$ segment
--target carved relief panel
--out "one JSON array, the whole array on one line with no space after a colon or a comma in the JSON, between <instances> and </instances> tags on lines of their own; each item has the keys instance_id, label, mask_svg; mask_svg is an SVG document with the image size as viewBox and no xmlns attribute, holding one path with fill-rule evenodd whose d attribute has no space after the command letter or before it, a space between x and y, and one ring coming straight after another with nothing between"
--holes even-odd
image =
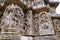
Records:
<instances>
[{"instance_id":1,"label":"carved relief panel","mask_svg":"<svg viewBox=\"0 0 60 40\"><path fill-rule=\"evenodd\" d=\"M60 19L59 18L55 18L54 20L53 18L54 27L56 31L60 31Z\"/></svg>"},{"instance_id":2,"label":"carved relief panel","mask_svg":"<svg viewBox=\"0 0 60 40\"><path fill-rule=\"evenodd\" d=\"M60 36L60 18L55 16L56 17L51 17L53 18L52 21L53 19L53 24L56 34L56 35Z\"/></svg>"},{"instance_id":3,"label":"carved relief panel","mask_svg":"<svg viewBox=\"0 0 60 40\"><path fill-rule=\"evenodd\" d=\"M24 15L22 9L18 6L13 4L8 6L7 7L4 12L1 22L1 26L2 32L0 33L5 37L9 37L15 35L23 35L24 31L23 29L24 25ZM4 36L4 35L5 35L6 36Z\"/></svg>"},{"instance_id":4,"label":"carved relief panel","mask_svg":"<svg viewBox=\"0 0 60 40\"><path fill-rule=\"evenodd\" d=\"M39 14L33 14L33 23L34 27L33 25L34 29L34 35L39 35Z\"/></svg>"},{"instance_id":5,"label":"carved relief panel","mask_svg":"<svg viewBox=\"0 0 60 40\"><path fill-rule=\"evenodd\" d=\"M33 28L33 17L32 19L33 15L32 17L32 11L30 10L26 13L28 14L24 14L26 15L25 18L25 35L33 35L34 30L33 32L34 29Z\"/></svg>"},{"instance_id":6,"label":"carved relief panel","mask_svg":"<svg viewBox=\"0 0 60 40\"><path fill-rule=\"evenodd\" d=\"M51 17L47 14L49 13L43 12L42 11L39 15L39 31L40 35L43 35L54 34L54 32L52 22Z\"/></svg>"}]
</instances>

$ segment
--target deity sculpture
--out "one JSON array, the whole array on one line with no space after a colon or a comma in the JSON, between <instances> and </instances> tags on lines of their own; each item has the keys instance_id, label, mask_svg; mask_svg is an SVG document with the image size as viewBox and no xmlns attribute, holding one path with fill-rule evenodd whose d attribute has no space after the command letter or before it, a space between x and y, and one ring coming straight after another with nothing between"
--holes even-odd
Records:
<instances>
[{"instance_id":1,"label":"deity sculpture","mask_svg":"<svg viewBox=\"0 0 60 40\"><path fill-rule=\"evenodd\" d=\"M12 4L8 6L7 6L5 10L2 18L1 22L0 26L1 24L1 31L2 29L1 33L4 37L5 34L7 37L17 35L23 35L24 31L23 29L24 25L24 15L22 10L19 6Z\"/></svg>"}]
</instances>

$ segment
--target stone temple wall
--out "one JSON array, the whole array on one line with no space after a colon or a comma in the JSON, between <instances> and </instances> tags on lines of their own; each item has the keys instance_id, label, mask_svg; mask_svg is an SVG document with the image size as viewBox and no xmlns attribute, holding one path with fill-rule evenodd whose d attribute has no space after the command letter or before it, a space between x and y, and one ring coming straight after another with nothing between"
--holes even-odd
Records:
<instances>
[{"instance_id":1,"label":"stone temple wall","mask_svg":"<svg viewBox=\"0 0 60 40\"><path fill-rule=\"evenodd\" d=\"M2 9L1 8L4 8L5 6L2 5L4 4L1 4L0 12L0 40L60 40L60 14L56 14L53 8L53 10L51 9L49 9L49 12L44 11L45 9L37 13L34 13L35 8L33 11L31 8L27 9L29 8L24 9L22 9L27 6L23 5L24 7L20 7L19 5L16 5L20 3L15 4L16 0L15 1L15 2L7 6L6 7L4 10L4 11L1 12ZM37 10L39 11L38 8ZM12 0L12 1L13 1L14 0ZM46 7L46 6L45 5L45 7ZM49 6L49 8L50 8L50 7ZM53 11L54 11L54 12L53 13ZM3 7L2 7L2 6L3 6Z\"/></svg>"}]
</instances>

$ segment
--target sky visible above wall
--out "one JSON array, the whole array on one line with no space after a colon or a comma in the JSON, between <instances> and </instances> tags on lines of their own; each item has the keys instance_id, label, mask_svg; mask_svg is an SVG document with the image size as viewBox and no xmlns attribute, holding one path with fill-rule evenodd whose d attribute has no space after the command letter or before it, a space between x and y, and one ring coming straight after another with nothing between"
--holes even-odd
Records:
<instances>
[{"instance_id":1,"label":"sky visible above wall","mask_svg":"<svg viewBox=\"0 0 60 40\"><path fill-rule=\"evenodd\" d=\"M60 2L60 0L48 0L51 2Z\"/></svg>"},{"instance_id":2,"label":"sky visible above wall","mask_svg":"<svg viewBox=\"0 0 60 40\"><path fill-rule=\"evenodd\" d=\"M56 9L56 13L59 14L60 14L60 4L59 4Z\"/></svg>"}]
</instances>

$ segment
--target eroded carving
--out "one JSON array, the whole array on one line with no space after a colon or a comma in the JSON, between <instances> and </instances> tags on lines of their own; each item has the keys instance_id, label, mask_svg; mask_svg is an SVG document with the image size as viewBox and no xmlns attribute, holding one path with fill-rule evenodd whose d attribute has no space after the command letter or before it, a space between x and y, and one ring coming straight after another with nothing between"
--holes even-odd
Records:
<instances>
[{"instance_id":1,"label":"eroded carving","mask_svg":"<svg viewBox=\"0 0 60 40\"><path fill-rule=\"evenodd\" d=\"M60 31L60 19L59 18L55 19L57 18L53 19L54 27L56 31Z\"/></svg>"},{"instance_id":2,"label":"eroded carving","mask_svg":"<svg viewBox=\"0 0 60 40\"><path fill-rule=\"evenodd\" d=\"M32 35L33 33L33 21L32 16L32 12L33 11L29 10L26 15L25 18L25 31L26 35Z\"/></svg>"},{"instance_id":3,"label":"eroded carving","mask_svg":"<svg viewBox=\"0 0 60 40\"><path fill-rule=\"evenodd\" d=\"M34 27L33 25L34 29L34 33L35 35L39 35L39 14L33 14L33 23Z\"/></svg>"},{"instance_id":4,"label":"eroded carving","mask_svg":"<svg viewBox=\"0 0 60 40\"><path fill-rule=\"evenodd\" d=\"M4 6L4 4L6 0L0 0L0 6Z\"/></svg>"},{"instance_id":5,"label":"eroded carving","mask_svg":"<svg viewBox=\"0 0 60 40\"><path fill-rule=\"evenodd\" d=\"M13 4L8 6L7 7L4 12L1 22L1 26L2 30L1 35L2 33L4 37L5 34L7 37L14 35L23 35L24 31L23 29L24 25L24 15L22 9L18 6Z\"/></svg>"},{"instance_id":6,"label":"eroded carving","mask_svg":"<svg viewBox=\"0 0 60 40\"><path fill-rule=\"evenodd\" d=\"M40 35L45 35L50 34L54 34L54 32L52 22L50 15L47 14L49 13L43 12L41 14L40 12L39 19L39 28L40 30L39 31Z\"/></svg>"}]
</instances>

